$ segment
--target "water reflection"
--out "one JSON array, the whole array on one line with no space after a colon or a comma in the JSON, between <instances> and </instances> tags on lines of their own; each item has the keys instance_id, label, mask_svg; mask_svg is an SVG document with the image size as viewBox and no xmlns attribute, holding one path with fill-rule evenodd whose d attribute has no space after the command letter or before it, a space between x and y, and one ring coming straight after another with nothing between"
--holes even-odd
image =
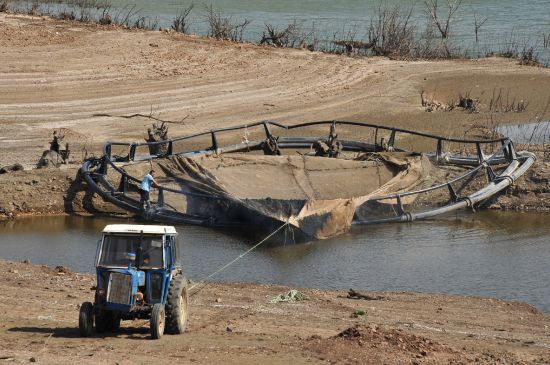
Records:
<instances>
[{"instance_id":1,"label":"water reflection","mask_svg":"<svg viewBox=\"0 0 550 365\"><path fill-rule=\"evenodd\" d=\"M550 270L546 269L550 258L550 215L525 213L489 212L470 213L463 212L434 220L402 224L353 227L349 233L338 238L306 244L274 247L260 247L228 269L215 280L273 283L299 287L350 288L381 290L435 292L490 296L529 302L546 311L550 311ZM96 243L104 226L109 223L124 223L126 221L72 217L40 217L0 223L0 257L15 260L29 259L34 262L52 265L65 265L76 271L92 272ZM187 275L194 279L201 279L250 248L253 241L235 234L194 226L179 226L178 230L183 238L183 259Z\"/></svg>"}]
</instances>

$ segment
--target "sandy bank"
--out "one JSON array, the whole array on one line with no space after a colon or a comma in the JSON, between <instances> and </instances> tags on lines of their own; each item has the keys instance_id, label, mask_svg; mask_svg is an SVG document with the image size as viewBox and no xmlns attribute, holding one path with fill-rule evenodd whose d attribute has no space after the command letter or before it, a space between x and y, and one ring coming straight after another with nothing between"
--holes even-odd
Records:
<instances>
[{"instance_id":1,"label":"sandy bank","mask_svg":"<svg viewBox=\"0 0 550 365\"><path fill-rule=\"evenodd\" d=\"M235 283L212 283L190 299L190 329L183 336L166 336L160 341L149 340L148 321L124 322L120 333L84 339L78 337L77 317L80 302L92 299L93 276L26 263L19 263L0 260L0 274L3 278L0 287L4 299L0 303L0 357L18 362L29 362L32 357L40 363L144 363L154 358L157 363L198 363L255 364L263 362L273 364L340 363L351 364L410 363L427 364L444 363L523 364L528 363L539 364L546 363L550 357L550 317L525 304L485 298L411 293L364 293L373 297L382 296L380 300L347 299L347 292L310 289L301 290L310 300L291 303L268 304L268 299L290 290L286 287ZM352 315L363 310L365 315Z\"/></svg>"},{"instance_id":2,"label":"sandy bank","mask_svg":"<svg viewBox=\"0 0 550 365\"><path fill-rule=\"evenodd\" d=\"M384 58L356 58L290 49L282 49L212 40L167 32L132 30L6 14L0 14L0 129L0 165L15 163L31 164L36 162L55 129L61 129L72 148L74 158L81 157L85 151L97 154L102 143L108 139L142 140L151 121L145 118L122 118L136 113L149 114L174 122L169 124L170 134L176 136L213 128L267 119L288 123L316 120L349 119L459 136L474 125L497 122L502 123L532 120L535 116L550 119L550 110L543 111L550 97L550 69L516 65L517 61L497 58L474 60L395 62ZM462 110L426 112L421 105L420 94L422 90L431 101L446 103L457 101L460 93L479 99L479 113L469 113ZM490 113L489 106L494 90L499 90L511 100L529 102L527 110L522 113Z\"/></svg>"}]
</instances>

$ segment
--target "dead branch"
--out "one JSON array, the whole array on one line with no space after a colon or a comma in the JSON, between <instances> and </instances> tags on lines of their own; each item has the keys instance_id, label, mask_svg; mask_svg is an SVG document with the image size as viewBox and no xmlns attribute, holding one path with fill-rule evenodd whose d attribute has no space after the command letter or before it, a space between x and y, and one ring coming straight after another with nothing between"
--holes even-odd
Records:
<instances>
[{"instance_id":1,"label":"dead branch","mask_svg":"<svg viewBox=\"0 0 550 365\"><path fill-rule=\"evenodd\" d=\"M159 122L171 124L181 124L185 125L184 120L186 120L189 116L190 115L186 115L185 117L178 121L164 120L156 117L150 114L148 115L143 114L139 113L128 115L113 115L105 113L96 113L98 114L94 114L91 116L98 117L115 117L129 119L133 118L140 117L151 119Z\"/></svg>"},{"instance_id":2,"label":"dead branch","mask_svg":"<svg viewBox=\"0 0 550 365\"><path fill-rule=\"evenodd\" d=\"M486 17L483 19L478 20L477 16L478 15L474 13L474 17L475 35L475 40L477 44L479 39L478 36L478 34L479 30L483 24L487 21L488 18Z\"/></svg>"},{"instance_id":3,"label":"dead branch","mask_svg":"<svg viewBox=\"0 0 550 365\"><path fill-rule=\"evenodd\" d=\"M440 33L442 38L448 38L450 33L450 28L451 24L454 19L455 14L461 4L462 0L447 0L447 14L446 19L440 19L438 13L438 0L424 0L425 9L426 15L430 18L432 22L438 29Z\"/></svg>"}]
</instances>

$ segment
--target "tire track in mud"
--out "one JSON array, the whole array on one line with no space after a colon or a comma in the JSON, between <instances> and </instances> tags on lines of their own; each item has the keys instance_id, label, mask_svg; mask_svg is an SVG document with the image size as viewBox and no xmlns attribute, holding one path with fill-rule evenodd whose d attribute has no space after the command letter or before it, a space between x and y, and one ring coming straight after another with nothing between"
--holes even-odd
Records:
<instances>
[{"instance_id":1,"label":"tire track in mud","mask_svg":"<svg viewBox=\"0 0 550 365\"><path fill-rule=\"evenodd\" d=\"M44 102L30 100L26 103L7 103L0 105L0 118L7 120L11 119L20 121L31 122L36 120L47 121L68 122L81 119L86 119L91 122L99 120L93 114L102 114L119 115L149 111L152 105L159 112L173 114L191 111L200 114L202 109L216 110L223 113L262 106L262 102L274 100L282 104L293 104L297 95L309 95L319 91L324 91L329 86L333 89L360 82L365 76L351 72L343 68L327 77L318 75L318 67L303 66L309 71L300 71L297 76L293 70L301 70L302 64L287 72L283 79L276 73L260 80L255 74L244 75L245 80L206 80L189 87L179 85L186 80L179 82L169 81L168 85L157 91L145 91L161 87L163 81L145 81L143 85L124 88L125 80L117 85L124 90L120 95L108 96L99 96L92 98ZM57 74L52 77L42 74L40 80L47 79L47 87L62 91L77 78L87 79L82 83L84 88L93 91L94 85L105 80L105 75L90 80L87 75L69 75ZM36 80L32 75L19 73L16 77L2 79L6 82L3 87L9 89L10 83L20 85L22 81L27 79ZM331 102L325 99L325 106ZM107 93L115 93L112 88Z\"/></svg>"},{"instance_id":2,"label":"tire track in mud","mask_svg":"<svg viewBox=\"0 0 550 365\"><path fill-rule=\"evenodd\" d=\"M471 71L498 74L491 62L404 62L381 59L352 58L317 53L304 50L280 49L255 45L226 42L162 32L133 31L44 20L37 21L41 26L26 27L24 18L13 18L0 14L0 34L6 34L0 53L0 124L7 132L3 137L10 141L10 147L35 144L55 128L65 127L93 137L96 149L107 139L141 139L151 121L145 118L127 119L116 117L140 113L147 115L151 112L162 119L178 121L185 117L185 124L171 124L171 136L188 134L202 130L269 119L285 123L309 120L360 119L380 123L392 122L396 125L415 129L438 117L425 114L418 105L418 90L427 78L461 74ZM499 66L508 71L517 71L517 66L499 60ZM68 42L60 42L56 33L61 27ZM537 73L548 75L548 71L534 71L522 71L528 78ZM454 123L449 113L445 121L447 125ZM411 114L421 118L411 121Z\"/></svg>"}]
</instances>

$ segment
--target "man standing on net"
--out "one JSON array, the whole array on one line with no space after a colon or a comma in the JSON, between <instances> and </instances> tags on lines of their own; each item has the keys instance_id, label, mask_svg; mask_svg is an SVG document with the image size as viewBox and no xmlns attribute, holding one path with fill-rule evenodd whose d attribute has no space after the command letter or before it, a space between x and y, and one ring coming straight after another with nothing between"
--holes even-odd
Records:
<instances>
[{"instance_id":1,"label":"man standing on net","mask_svg":"<svg viewBox=\"0 0 550 365\"><path fill-rule=\"evenodd\" d=\"M148 210L151 208L150 197L150 192L153 187L159 188L159 184L155 181L156 171L152 169L143 179L139 187L140 197L141 197L140 202L140 208L143 210Z\"/></svg>"}]
</instances>

